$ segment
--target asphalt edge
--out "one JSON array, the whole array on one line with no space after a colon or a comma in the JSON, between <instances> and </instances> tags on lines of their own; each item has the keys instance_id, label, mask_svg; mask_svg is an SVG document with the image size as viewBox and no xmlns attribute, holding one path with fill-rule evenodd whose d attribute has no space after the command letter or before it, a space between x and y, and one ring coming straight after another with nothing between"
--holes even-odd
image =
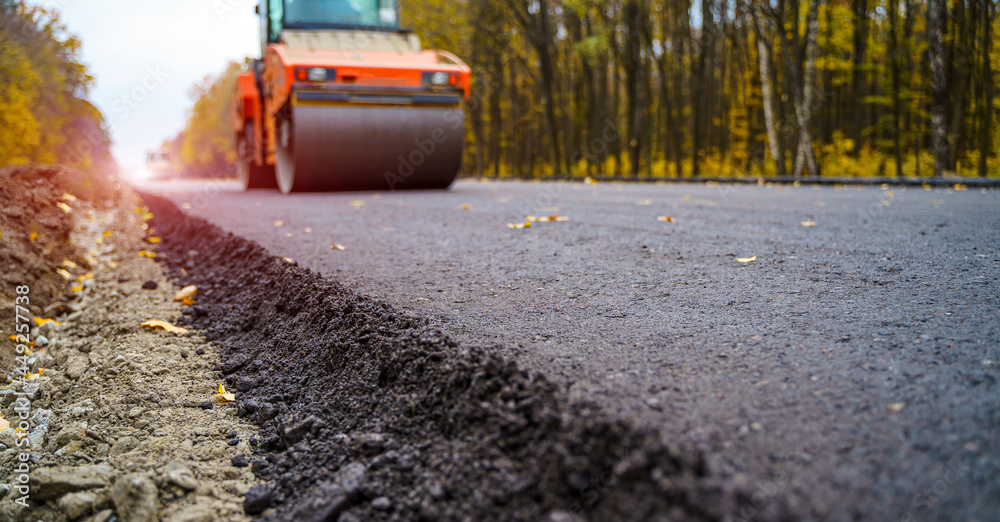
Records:
<instances>
[{"instance_id":1,"label":"asphalt edge","mask_svg":"<svg viewBox=\"0 0 1000 522\"><path fill-rule=\"evenodd\" d=\"M298 419L293 411L281 418L261 416L259 404L253 404L254 376L243 373L261 349L249 346L247 331L266 335L266 326L255 324L256 316L235 333L231 327L212 327L212 318L243 313L226 301L230 291L244 291L252 278L246 272L209 281L206 276L216 276L235 266L268 271L268 278L282 281L282 296L306 296L325 291L349 293L347 309L359 310L379 309L395 319L382 327L389 331L386 337L416 343L401 353L379 346L379 383L389 398L407 402L415 394L424 398L424 404L439 409L430 415L437 419L433 435L449 439L475 440L478 436L518 458L537 454L538 462L520 470L531 485L511 502L515 508L554 520L595 520L633 516L641 512L644 518L667 515L670 519L722 520L750 496L732 486L730 482L708 474L703 454L660 440L657 435L611 419L591 404L571 403L563 391L539 375L531 375L519 369L515 363L478 348L463 349L420 318L408 317L371 298L361 296L288 260L273 256L258 244L226 232L203 219L186 214L168 199L146 193L139 193L156 216L152 222L162 238L158 258L178 285L198 284L209 288L199 295L199 304L186 314L192 327L201 329L204 336L220 346L223 363L219 369L229 384L241 389L237 402L240 413L264 430L287 432ZM264 512L266 520L295 515L289 505L323 503L320 499L273 491L276 511ZM260 296L261 305L291 324L301 321L302 308L280 303L281 296ZM280 436L259 442L258 458L290 449ZM511 424L530 423L530 434L494 433L491 429L509 430ZM184 254L190 246L202 247L217 244L215 252L199 252L197 263ZM412 380L414 366L433 368L422 373L433 377L431 381ZM331 318L344 311L342 302L318 315ZM258 474L261 480L279 481L281 477L266 471ZM517 400L504 400L511 390L517 389ZM403 433L412 427L393 426ZM476 509L475 505L463 504L462 509ZM338 334L358 335L349 329Z\"/></svg>"}]
</instances>

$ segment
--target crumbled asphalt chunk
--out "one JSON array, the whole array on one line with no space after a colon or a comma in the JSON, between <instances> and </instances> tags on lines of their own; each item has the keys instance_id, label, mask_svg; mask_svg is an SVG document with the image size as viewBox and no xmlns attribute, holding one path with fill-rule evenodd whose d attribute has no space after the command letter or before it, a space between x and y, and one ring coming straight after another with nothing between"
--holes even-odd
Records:
<instances>
[{"instance_id":1,"label":"crumbled asphalt chunk","mask_svg":"<svg viewBox=\"0 0 1000 522\"><path fill-rule=\"evenodd\" d=\"M147 280L149 281L144 282L142 286L143 289L150 290L154 290L158 288L158 284L156 281L152 280Z\"/></svg>"},{"instance_id":2,"label":"crumbled asphalt chunk","mask_svg":"<svg viewBox=\"0 0 1000 522\"><path fill-rule=\"evenodd\" d=\"M249 489L245 496L244 505L245 512L250 515L256 515L271 507L275 499L276 489L274 484L256 484Z\"/></svg>"},{"instance_id":3,"label":"crumbled asphalt chunk","mask_svg":"<svg viewBox=\"0 0 1000 522\"><path fill-rule=\"evenodd\" d=\"M243 454L235 455L231 460L233 466L240 468L246 467L250 465L250 460L248 456Z\"/></svg>"},{"instance_id":4,"label":"crumbled asphalt chunk","mask_svg":"<svg viewBox=\"0 0 1000 522\"><path fill-rule=\"evenodd\" d=\"M214 405L212 401L208 400L207 400L200 403L199 407L206 410L210 410L213 409Z\"/></svg>"},{"instance_id":5,"label":"crumbled asphalt chunk","mask_svg":"<svg viewBox=\"0 0 1000 522\"><path fill-rule=\"evenodd\" d=\"M180 353L181 357L185 359L189 357L189 355L186 351L182 350Z\"/></svg>"},{"instance_id":6,"label":"crumbled asphalt chunk","mask_svg":"<svg viewBox=\"0 0 1000 522\"><path fill-rule=\"evenodd\" d=\"M195 353L200 356L201 354L202 356L205 352L205 350L201 348L198 349L196 349Z\"/></svg>"},{"instance_id":7,"label":"crumbled asphalt chunk","mask_svg":"<svg viewBox=\"0 0 1000 522\"><path fill-rule=\"evenodd\" d=\"M378 301L354 294L339 284L268 254L263 248L183 213L164 198L145 196L161 239L156 260L163 262L180 285L198 285L201 314L183 315L178 324L197 330L220 346L227 386L253 381L254 387L237 386L237 411L260 426L261 436L250 441L256 457L270 463L253 469L270 486L257 486L246 495L245 512L256 515L271 507L262 521L341 516L362 520L385 516L368 502L356 502L337 485L336 476L352 464L368 465L392 451L397 455L367 467L363 489L367 498L388 497L399 519L427 518L540 519L553 510L581 511L594 520L669 518L676 520L712 520L737 511L740 492L708 475L703 456L695 449L674 447L654 434L609 417L593 404L571 401L563 390L540 375L522 372L515 363L480 348L459 346L423 319L406 315ZM189 250L198 250L197 263L189 263ZM768 510L780 511L777 501Z\"/></svg>"}]
</instances>

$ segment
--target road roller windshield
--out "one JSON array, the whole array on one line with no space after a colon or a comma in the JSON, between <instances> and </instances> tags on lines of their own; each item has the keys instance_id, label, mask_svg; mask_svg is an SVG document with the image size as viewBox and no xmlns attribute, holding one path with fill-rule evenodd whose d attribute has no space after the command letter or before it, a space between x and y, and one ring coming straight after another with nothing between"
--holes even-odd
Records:
<instances>
[{"instance_id":1,"label":"road roller windshield","mask_svg":"<svg viewBox=\"0 0 1000 522\"><path fill-rule=\"evenodd\" d=\"M354 27L394 29L398 28L398 14L396 0L283 0L283 16L276 17L283 20L285 28L314 29ZM282 2L272 2L278 5Z\"/></svg>"}]
</instances>

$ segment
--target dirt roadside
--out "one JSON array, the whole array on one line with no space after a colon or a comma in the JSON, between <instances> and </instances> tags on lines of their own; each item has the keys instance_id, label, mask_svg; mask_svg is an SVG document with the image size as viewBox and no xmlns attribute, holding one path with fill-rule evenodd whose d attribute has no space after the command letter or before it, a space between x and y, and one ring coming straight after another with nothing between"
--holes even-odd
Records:
<instances>
[{"instance_id":1,"label":"dirt roadside","mask_svg":"<svg viewBox=\"0 0 1000 522\"><path fill-rule=\"evenodd\" d=\"M0 520L64 521L147 520L203 521L244 519L242 497L256 481L248 466L249 441L257 429L238 418L235 405L213 396L221 376L212 370L221 363L216 349L202 338L139 327L141 322L156 319L173 322L181 315L183 304L172 300L178 289L167 280L159 263L138 253L149 251L152 231L130 201L96 207L82 198L62 199L69 212L53 204L71 189L37 168L23 168L7 175L25 182L2 185L9 196L35 202L18 207L17 219L26 224L49 221L33 240L8 219L0 239L0 254L11 266L5 272L5 290L14 291L11 280L31 286L31 313L40 319L56 319L33 328L29 339L37 343L26 361L32 374L22 383L23 372L13 373L14 382L0 387L2 414L12 427L0 431ZM12 309L3 333L4 348L12 351ZM27 430L18 430L21 413L28 417Z\"/></svg>"}]
</instances>

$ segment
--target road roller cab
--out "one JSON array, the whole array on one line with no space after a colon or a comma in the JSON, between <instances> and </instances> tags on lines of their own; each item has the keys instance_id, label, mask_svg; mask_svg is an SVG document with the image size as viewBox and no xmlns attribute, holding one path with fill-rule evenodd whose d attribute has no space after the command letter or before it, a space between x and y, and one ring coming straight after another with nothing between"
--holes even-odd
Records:
<instances>
[{"instance_id":1,"label":"road roller cab","mask_svg":"<svg viewBox=\"0 0 1000 522\"><path fill-rule=\"evenodd\" d=\"M422 49L418 36L399 26L399 8L395 0L264 0L257 8L260 16L262 57L240 80L232 117L245 187L266 188L277 185L283 192L304 191L447 188L458 174L465 140L464 102L470 96L471 69L452 53Z\"/></svg>"}]
</instances>

